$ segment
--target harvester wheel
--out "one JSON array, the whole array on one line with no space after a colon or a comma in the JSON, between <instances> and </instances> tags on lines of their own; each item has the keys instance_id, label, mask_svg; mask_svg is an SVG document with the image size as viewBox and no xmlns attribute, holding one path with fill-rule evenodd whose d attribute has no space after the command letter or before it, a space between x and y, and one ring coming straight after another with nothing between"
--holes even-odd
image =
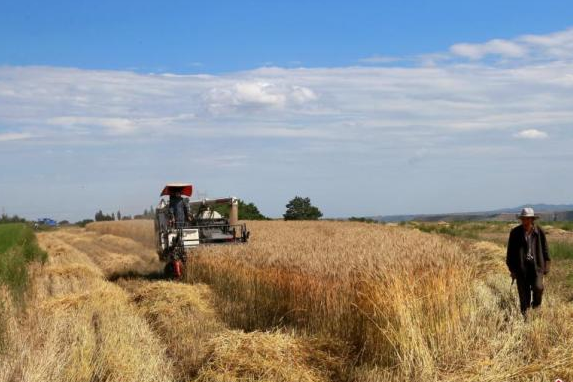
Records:
<instances>
[{"instance_id":1,"label":"harvester wheel","mask_svg":"<svg viewBox=\"0 0 573 382\"><path fill-rule=\"evenodd\" d=\"M170 279L172 278L173 272L173 266L171 262L167 262L164 268L164 274L165 278Z\"/></svg>"},{"instance_id":2,"label":"harvester wheel","mask_svg":"<svg viewBox=\"0 0 573 382\"><path fill-rule=\"evenodd\" d=\"M172 260L166 264L164 270L164 274L167 279L178 280L182 278L183 272L183 265L181 260Z\"/></svg>"}]
</instances>

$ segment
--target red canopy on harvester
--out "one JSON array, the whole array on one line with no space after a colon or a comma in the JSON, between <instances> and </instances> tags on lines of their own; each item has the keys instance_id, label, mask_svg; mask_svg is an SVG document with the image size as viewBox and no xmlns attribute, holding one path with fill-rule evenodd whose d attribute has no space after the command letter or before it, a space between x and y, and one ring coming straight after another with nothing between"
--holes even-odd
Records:
<instances>
[{"instance_id":1,"label":"red canopy on harvester","mask_svg":"<svg viewBox=\"0 0 573 382\"><path fill-rule=\"evenodd\" d=\"M193 187L191 184L181 183L170 183L165 186L160 195L161 196L168 196L173 192L177 191L181 192L181 194L186 196L191 197L192 193Z\"/></svg>"}]
</instances>

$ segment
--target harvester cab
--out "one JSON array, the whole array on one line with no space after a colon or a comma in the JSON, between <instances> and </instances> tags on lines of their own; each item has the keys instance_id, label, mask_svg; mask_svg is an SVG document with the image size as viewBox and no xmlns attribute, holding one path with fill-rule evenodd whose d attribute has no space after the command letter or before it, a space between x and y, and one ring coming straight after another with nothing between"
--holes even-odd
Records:
<instances>
[{"instance_id":1,"label":"harvester cab","mask_svg":"<svg viewBox=\"0 0 573 382\"><path fill-rule=\"evenodd\" d=\"M161 199L155 213L155 227L156 249L160 259L166 263L165 270L166 276L173 278L180 278L188 257L196 247L206 245L234 244L246 243L250 236L245 224L238 224L238 199L233 197L212 199L190 200L193 189L192 184L172 183L165 186L161 193ZM216 206L227 206L228 218L222 215L215 210Z\"/></svg>"}]
</instances>

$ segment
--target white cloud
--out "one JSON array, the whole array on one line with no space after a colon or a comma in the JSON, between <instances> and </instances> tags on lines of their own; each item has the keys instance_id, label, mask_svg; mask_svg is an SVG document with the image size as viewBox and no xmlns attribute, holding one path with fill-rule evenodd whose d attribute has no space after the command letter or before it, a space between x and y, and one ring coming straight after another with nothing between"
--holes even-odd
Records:
<instances>
[{"instance_id":1,"label":"white cloud","mask_svg":"<svg viewBox=\"0 0 573 382\"><path fill-rule=\"evenodd\" d=\"M520 58L525 56L527 52L527 47L511 41L499 39L495 39L482 44L474 44L462 43L453 45L450 50L453 54L475 60L479 60L488 55L497 55L506 58Z\"/></svg>"},{"instance_id":2,"label":"white cloud","mask_svg":"<svg viewBox=\"0 0 573 382\"><path fill-rule=\"evenodd\" d=\"M1 68L0 76L0 125L13 126L23 133L39 133L53 141L82 137L87 141L106 140L110 135L151 139L167 136L217 137L226 136L334 139L373 142L387 139L388 134L408 135L411 129L423 128L426 136L437 137L459 131L522 129L533 124L548 132L555 126L567 125L573 118L573 87L570 78L573 65L555 63L544 66L502 67L446 65L400 68L361 67L302 69L266 68L220 76L173 76L47 68Z\"/></svg>"},{"instance_id":3,"label":"white cloud","mask_svg":"<svg viewBox=\"0 0 573 382\"><path fill-rule=\"evenodd\" d=\"M205 97L208 110L217 114L231 111L242 108L251 109L264 109L268 108L283 109L288 105L295 106L300 105L315 100L317 97L315 93L307 87L254 80L255 81L242 81L220 87L216 87L209 90Z\"/></svg>"},{"instance_id":4,"label":"white cloud","mask_svg":"<svg viewBox=\"0 0 573 382\"><path fill-rule=\"evenodd\" d=\"M527 35L519 36L513 39L495 39L482 43L461 43L455 44L450 47L450 53L456 56L470 59L471 60L480 60L489 56L496 56L505 59L518 59L524 61L530 60L541 61L561 60L573 58L573 28L562 31L541 35Z\"/></svg>"},{"instance_id":5,"label":"white cloud","mask_svg":"<svg viewBox=\"0 0 573 382\"><path fill-rule=\"evenodd\" d=\"M543 35L528 35L522 36L516 39L519 42L530 46L536 51L538 56L543 56L547 58L564 59L568 59L573 58L573 28L571 28L566 30Z\"/></svg>"},{"instance_id":6,"label":"white cloud","mask_svg":"<svg viewBox=\"0 0 573 382\"><path fill-rule=\"evenodd\" d=\"M105 133L112 135L127 135L135 133L138 127L135 121L125 118L88 117L66 116L50 118L47 122L53 125L75 128L103 128Z\"/></svg>"},{"instance_id":7,"label":"white cloud","mask_svg":"<svg viewBox=\"0 0 573 382\"><path fill-rule=\"evenodd\" d=\"M507 131L521 131L532 125L546 134L569 125L573 117L573 80L573 62L557 58L539 63L531 58L573 42L573 29L548 35L521 36L511 40L492 40L482 44L455 44L450 51L473 62L464 64L440 52L421 56L423 66L308 68L268 67L222 75L139 74L122 71L104 71L43 67L0 67L0 125L16 129L20 135L7 135L3 140L12 139L25 144L25 137L40 135L49 142L109 141L110 136L120 139L140 138L148 140L223 137L273 138L288 140L338 141L373 147L379 142L392 141L396 148L409 144L408 152L416 152L418 143L463 135L474 131L497 132L507 137ZM514 64L510 66L487 59L491 54L513 60ZM373 56L373 60L389 60L383 56Z\"/></svg>"},{"instance_id":8,"label":"white cloud","mask_svg":"<svg viewBox=\"0 0 573 382\"><path fill-rule=\"evenodd\" d=\"M0 133L0 142L7 142L12 141L25 140L33 137L34 135L30 133Z\"/></svg>"},{"instance_id":9,"label":"white cloud","mask_svg":"<svg viewBox=\"0 0 573 382\"><path fill-rule=\"evenodd\" d=\"M369 64L384 64L396 62L401 60L401 59L397 57L378 55L374 55L372 56L360 59L359 62Z\"/></svg>"},{"instance_id":10,"label":"white cloud","mask_svg":"<svg viewBox=\"0 0 573 382\"><path fill-rule=\"evenodd\" d=\"M543 139L548 137L548 133L535 129L526 129L528 130L523 130L515 134L515 137L525 139Z\"/></svg>"}]
</instances>

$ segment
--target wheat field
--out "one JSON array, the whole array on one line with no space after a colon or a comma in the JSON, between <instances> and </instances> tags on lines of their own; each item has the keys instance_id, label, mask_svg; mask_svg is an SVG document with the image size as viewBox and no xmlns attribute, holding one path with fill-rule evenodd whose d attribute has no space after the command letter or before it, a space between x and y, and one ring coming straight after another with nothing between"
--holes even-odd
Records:
<instances>
[{"instance_id":1,"label":"wheat field","mask_svg":"<svg viewBox=\"0 0 573 382\"><path fill-rule=\"evenodd\" d=\"M356 223L317 222L252 222L249 227L256 233L248 246L202 248L192 260L187 270L190 281L206 282L215 291L222 316L233 326L251 329L265 329L281 326L295 328L298 332L348 344L353 365L361 365L351 372L354 379L362 381L405 380L554 380L556 376L572 379L573 369L573 328L571 303L560 296L549 293L543 309L535 312L527 324L522 320L504 263L504 249L492 243L456 240L408 229Z\"/></svg>"},{"instance_id":2,"label":"wheat field","mask_svg":"<svg viewBox=\"0 0 573 382\"><path fill-rule=\"evenodd\" d=\"M0 294L12 314L7 322L10 351L1 353L0 381L348 381L362 382L423 380L440 381L536 381L573 380L573 308L568 296L559 292L554 280L549 279L545 304L524 323L517 306L516 292L504 267L504 248L494 243L449 238L408 228L344 222L247 222L253 239L246 245L200 247L187 264L185 283L158 280L162 266L153 250L153 224L149 221L92 223L85 229L62 230L39 234L40 245L49 252L48 264L34 267L26 309L11 307L7 296Z\"/></svg>"}]
</instances>

